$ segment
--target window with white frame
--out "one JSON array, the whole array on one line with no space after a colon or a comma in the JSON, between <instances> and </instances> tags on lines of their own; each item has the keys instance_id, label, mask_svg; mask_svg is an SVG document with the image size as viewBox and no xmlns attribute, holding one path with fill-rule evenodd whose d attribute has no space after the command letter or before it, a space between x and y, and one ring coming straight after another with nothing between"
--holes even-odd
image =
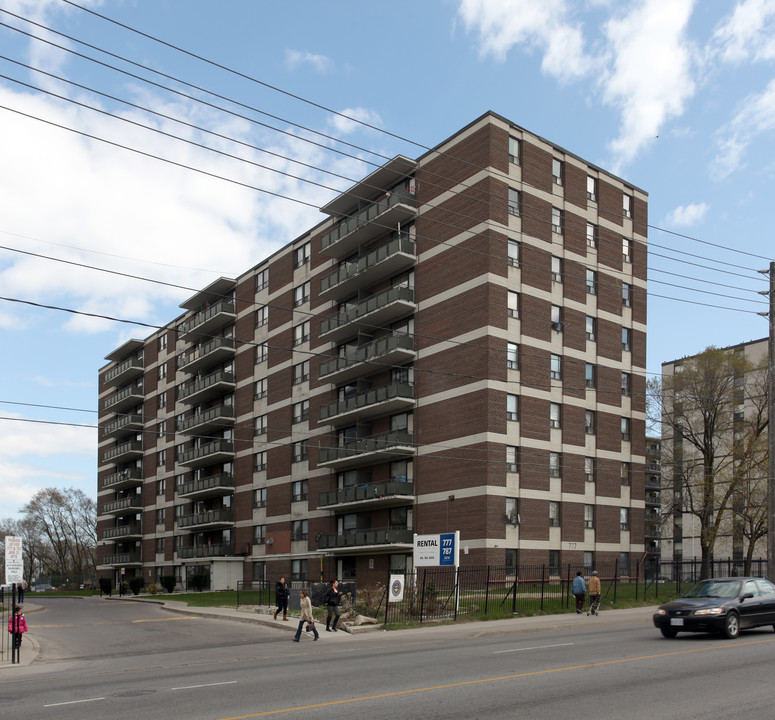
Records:
<instances>
[{"instance_id":1,"label":"window with white frame","mask_svg":"<svg viewBox=\"0 0 775 720\"><path fill-rule=\"evenodd\" d=\"M296 424L307 421L309 418L309 400L303 400L292 405L292 424Z\"/></svg>"},{"instance_id":2,"label":"window with white frame","mask_svg":"<svg viewBox=\"0 0 775 720\"><path fill-rule=\"evenodd\" d=\"M310 262L310 243L307 242L295 248L294 253L294 266L298 268Z\"/></svg>"},{"instance_id":3,"label":"window with white frame","mask_svg":"<svg viewBox=\"0 0 775 720\"><path fill-rule=\"evenodd\" d=\"M628 238L622 238L622 244L623 262L628 263L632 263L632 240Z\"/></svg>"},{"instance_id":4,"label":"window with white frame","mask_svg":"<svg viewBox=\"0 0 775 720\"><path fill-rule=\"evenodd\" d=\"M261 508L265 508L267 503L267 488L259 488L254 490L253 495L253 507L258 509Z\"/></svg>"},{"instance_id":5,"label":"window with white frame","mask_svg":"<svg viewBox=\"0 0 775 720\"><path fill-rule=\"evenodd\" d=\"M166 495L166 489L167 485L166 480L164 478L157 481L156 486L156 495L162 497Z\"/></svg>"},{"instance_id":6,"label":"window with white frame","mask_svg":"<svg viewBox=\"0 0 775 720\"><path fill-rule=\"evenodd\" d=\"M307 581L307 573L308 563L307 559L291 560L291 579L294 581Z\"/></svg>"},{"instance_id":7,"label":"window with white frame","mask_svg":"<svg viewBox=\"0 0 775 720\"><path fill-rule=\"evenodd\" d=\"M256 277L256 284L255 288L256 292L258 292L268 287L268 282L269 272L268 268L257 272Z\"/></svg>"},{"instance_id":8,"label":"window with white frame","mask_svg":"<svg viewBox=\"0 0 775 720\"><path fill-rule=\"evenodd\" d=\"M629 508L623 507L620 510L620 531L629 531L630 525Z\"/></svg>"},{"instance_id":9,"label":"window with white frame","mask_svg":"<svg viewBox=\"0 0 775 720\"><path fill-rule=\"evenodd\" d=\"M292 482L292 502L297 502L306 501L308 498L308 487L309 481L305 478L304 480L300 480Z\"/></svg>"},{"instance_id":10,"label":"window with white frame","mask_svg":"<svg viewBox=\"0 0 775 720\"><path fill-rule=\"evenodd\" d=\"M586 242L587 246L593 249L597 247L598 229L596 225L591 223L586 223Z\"/></svg>"},{"instance_id":11,"label":"window with white frame","mask_svg":"<svg viewBox=\"0 0 775 720\"><path fill-rule=\"evenodd\" d=\"M157 407L160 409L166 407L166 402L167 398L166 396L166 392L161 392L157 397Z\"/></svg>"},{"instance_id":12,"label":"window with white frame","mask_svg":"<svg viewBox=\"0 0 775 720\"><path fill-rule=\"evenodd\" d=\"M254 435L258 436L267 433L268 427L268 414L261 414L263 415L256 416L254 422L255 423L254 430Z\"/></svg>"},{"instance_id":13,"label":"window with white frame","mask_svg":"<svg viewBox=\"0 0 775 720\"><path fill-rule=\"evenodd\" d=\"M622 305L625 307L632 307L632 286L628 283L622 282Z\"/></svg>"},{"instance_id":14,"label":"window with white frame","mask_svg":"<svg viewBox=\"0 0 775 720\"><path fill-rule=\"evenodd\" d=\"M596 341L596 319L591 316L586 316L585 323L585 327L586 339L592 341Z\"/></svg>"},{"instance_id":15,"label":"window with white frame","mask_svg":"<svg viewBox=\"0 0 775 720\"><path fill-rule=\"evenodd\" d=\"M156 554L165 554L165 537L159 537L161 538L156 538L155 543L155 550Z\"/></svg>"},{"instance_id":16,"label":"window with white frame","mask_svg":"<svg viewBox=\"0 0 775 720\"><path fill-rule=\"evenodd\" d=\"M596 271L588 269L586 271L586 293L592 295L596 294Z\"/></svg>"},{"instance_id":17,"label":"window with white frame","mask_svg":"<svg viewBox=\"0 0 775 720\"><path fill-rule=\"evenodd\" d=\"M632 330L629 328L622 328L622 350L627 352L631 351L632 335Z\"/></svg>"},{"instance_id":18,"label":"window with white frame","mask_svg":"<svg viewBox=\"0 0 775 720\"><path fill-rule=\"evenodd\" d=\"M627 486L630 485L631 471L631 467L629 462L624 462L624 461L620 463L620 479L621 485Z\"/></svg>"},{"instance_id":19,"label":"window with white frame","mask_svg":"<svg viewBox=\"0 0 775 720\"><path fill-rule=\"evenodd\" d=\"M159 365L158 370L158 379L161 380L165 379L167 376L167 367L166 363L163 363Z\"/></svg>"},{"instance_id":20,"label":"window with white frame","mask_svg":"<svg viewBox=\"0 0 775 720\"><path fill-rule=\"evenodd\" d=\"M255 364L259 364L266 361L268 356L268 342L264 341L256 345L256 349Z\"/></svg>"},{"instance_id":21,"label":"window with white frame","mask_svg":"<svg viewBox=\"0 0 775 720\"><path fill-rule=\"evenodd\" d=\"M507 472L516 473L518 472L518 448L515 446L506 446L506 458Z\"/></svg>"},{"instance_id":22,"label":"window with white frame","mask_svg":"<svg viewBox=\"0 0 775 720\"><path fill-rule=\"evenodd\" d=\"M551 305L550 315L551 323L551 329L558 332L562 332L563 328L562 315L562 307L555 305Z\"/></svg>"},{"instance_id":23,"label":"window with white frame","mask_svg":"<svg viewBox=\"0 0 775 720\"><path fill-rule=\"evenodd\" d=\"M292 534L291 538L293 541L308 540L308 520L304 519L305 520L295 520L292 524Z\"/></svg>"},{"instance_id":24,"label":"window with white frame","mask_svg":"<svg viewBox=\"0 0 775 720\"><path fill-rule=\"evenodd\" d=\"M507 497L505 500L505 517L506 523L515 526L519 525L520 521L518 499L513 497Z\"/></svg>"},{"instance_id":25,"label":"window with white frame","mask_svg":"<svg viewBox=\"0 0 775 720\"><path fill-rule=\"evenodd\" d=\"M156 510L156 525L164 525L166 522L166 508L160 508Z\"/></svg>"},{"instance_id":26,"label":"window with white frame","mask_svg":"<svg viewBox=\"0 0 775 720\"><path fill-rule=\"evenodd\" d=\"M549 501L549 525L552 527L560 527L561 523L561 507L559 502L555 501Z\"/></svg>"},{"instance_id":27,"label":"window with white frame","mask_svg":"<svg viewBox=\"0 0 775 720\"><path fill-rule=\"evenodd\" d=\"M262 471L266 470L267 466L267 451L261 451L254 454L254 471Z\"/></svg>"},{"instance_id":28,"label":"window with white frame","mask_svg":"<svg viewBox=\"0 0 775 720\"><path fill-rule=\"evenodd\" d=\"M585 410L585 434L590 435L594 435L596 432L596 420L595 411L591 410Z\"/></svg>"},{"instance_id":29,"label":"window with white frame","mask_svg":"<svg viewBox=\"0 0 775 720\"><path fill-rule=\"evenodd\" d=\"M308 458L308 441L299 441L291 443L291 451L292 462L295 463L306 461Z\"/></svg>"},{"instance_id":30,"label":"window with white frame","mask_svg":"<svg viewBox=\"0 0 775 720\"><path fill-rule=\"evenodd\" d=\"M157 465L160 467L166 467L167 456L166 449L163 449L157 452Z\"/></svg>"},{"instance_id":31,"label":"window with white frame","mask_svg":"<svg viewBox=\"0 0 775 720\"><path fill-rule=\"evenodd\" d=\"M167 347L167 334L165 333L161 335L160 335L158 339L158 350L161 351L166 349Z\"/></svg>"},{"instance_id":32,"label":"window with white frame","mask_svg":"<svg viewBox=\"0 0 775 720\"><path fill-rule=\"evenodd\" d=\"M259 307L256 311L255 315L256 319L256 327L262 327L268 323L268 306L264 305Z\"/></svg>"},{"instance_id":33,"label":"window with white frame","mask_svg":"<svg viewBox=\"0 0 775 720\"><path fill-rule=\"evenodd\" d=\"M595 458L587 456L584 459L584 466L585 482L595 482Z\"/></svg>"},{"instance_id":34,"label":"window with white frame","mask_svg":"<svg viewBox=\"0 0 775 720\"><path fill-rule=\"evenodd\" d=\"M509 317L517 319L519 318L519 294L516 292L508 291L508 295L507 299L508 303L508 309L507 313Z\"/></svg>"},{"instance_id":35,"label":"window with white frame","mask_svg":"<svg viewBox=\"0 0 775 720\"><path fill-rule=\"evenodd\" d=\"M520 152L521 148L520 146L521 144L519 139L514 137L509 137L509 162L518 165L520 164L521 153Z\"/></svg>"},{"instance_id":36,"label":"window with white frame","mask_svg":"<svg viewBox=\"0 0 775 720\"><path fill-rule=\"evenodd\" d=\"M550 354L550 377L557 380L561 379L562 361L562 356L555 354Z\"/></svg>"},{"instance_id":37,"label":"window with white frame","mask_svg":"<svg viewBox=\"0 0 775 720\"><path fill-rule=\"evenodd\" d=\"M553 282L562 283L563 279L562 270L562 258L556 256L552 256L551 261L551 270L552 278Z\"/></svg>"},{"instance_id":38,"label":"window with white frame","mask_svg":"<svg viewBox=\"0 0 775 720\"><path fill-rule=\"evenodd\" d=\"M253 544L258 545L264 545L266 541L266 527L265 523L260 525L255 525L253 529Z\"/></svg>"},{"instance_id":39,"label":"window with white frame","mask_svg":"<svg viewBox=\"0 0 775 720\"><path fill-rule=\"evenodd\" d=\"M561 209L552 206L552 229L554 233L559 234L563 234L563 213Z\"/></svg>"},{"instance_id":40,"label":"window with white frame","mask_svg":"<svg viewBox=\"0 0 775 720\"><path fill-rule=\"evenodd\" d=\"M507 342L507 368L516 370L519 369L518 357L519 355L519 347L517 343Z\"/></svg>"},{"instance_id":41,"label":"window with white frame","mask_svg":"<svg viewBox=\"0 0 775 720\"><path fill-rule=\"evenodd\" d=\"M514 394L507 394L507 421L518 421L518 396Z\"/></svg>"},{"instance_id":42,"label":"window with white frame","mask_svg":"<svg viewBox=\"0 0 775 720\"><path fill-rule=\"evenodd\" d=\"M631 195L624 193L623 196L623 216L627 218L632 218L633 199Z\"/></svg>"},{"instance_id":43,"label":"window with white frame","mask_svg":"<svg viewBox=\"0 0 775 720\"><path fill-rule=\"evenodd\" d=\"M598 179L588 175L586 184L587 190L587 197L589 201L593 202L597 202L598 192Z\"/></svg>"},{"instance_id":44,"label":"window with white frame","mask_svg":"<svg viewBox=\"0 0 775 720\"><path fill-rule=\"evenodd\" d=\"M517 240L509 239L508 242L508 265L514 267L518 267L520 258L520 244Z\"/></svg>"},{"instance_id":45,"label":"window with white frame","mask_svg":"<svg viewBox=\"0 0 775 720\"><path fill-rule=\"evenodd\" d=\"M561 454L557 452L549 452L549 476L552 477L559 478L561 475Z\"/></svg>"},{"instance_id":46,"label":"window with white frame","mask_svg":"<svg viewBox=\"0 0 775 720\"><path fill-rule=\"evenodd\" d=\"M622 395L629 396L631 395L631 374L627 372L621 372L621 391Z\"/></svg>"},{"instance_id":47,"label":"window with white frame","mask_svg":"<svg viewBox=\"0 0 775 720\"><path fill-rule=\"evenodd\" d=\"M584 504L584 525L585 529L594 529L594 505L588 504Z\"/></svg>"},{"instance_id":48,"label":"window with white frame","mask_svg":"<svg viewBox=\"0 0 775 720\"><path fill-rule=\"evenodd\" d=\"M261 399L267 397L267 378L263 378L256 381L254 385L255 391L255 399Z\"/></svg>"},{"instance_id":49,"label":"window with white frame","mask_svg":"<svg viewBox=\"0 0 775 720\"><path fill-rule=\"evenodd\" d=\"M306 360L293 366L293 385L295 385L308 381L310 372L310 360Z\"/></svg>"},{"instance_id":50,"label":"window with white frame","mask_svg":"<svg viewBox=\"0 0 775 720\"><path fill-rule=\"evenodd\" d=\"M297 307L309 301L310 297L310 293L311 283L308 281L294 288L294 307Z\"/></svg>"},{"instance_id":51,"label":"window with white frame","mask_svg":"<svg viewBox=\"0 0 775 720\"><path fill-rule=\"evenodd\" d=\"M593 390L596 386L596 365L592 363L587 362L585 365L585 387Z\"/></svg>"},{"instance_id":52,"label":"window with white frame","mask_svg":"<svg viewBox=\"0 0 775 720\"><path fill-rule=\"evenodd\" d=\"M303 343L309 341L310 337L310 329L311 325L309 320L307 320L293 327L293 345L295 346Z\"/></svg>"},{"instance_id":53,"label":"window with white frame","mask_svg":"<svg viewBox=\"0 0 775 720\"><path fill-rule=\"evenodd\" d=\"M552 172L553 180L554 184L561 185L563 184L564 168L564 162L557 158L552 158Z\"/></svg>"},{"instance_id":54,"label":"window with white frame","mask_svg":"<svg viewBox=\"0 0 775 720\"><path fill-rule=\"evenodd\" d=\"M557 429L561 428L561 406L559 403L551 402L550 407L549 420L550 428Z\"/></svg>"},{"instance_id":55,"label":"window with white frame","mask_svg":"<svg viewBox=\"0 0 775 720\"><path fill-rule=\"evenodd\" d=\"M392 461L390 465L390 480L401 482L413 481L413 461L410 459L401 459L403 460Z\"/></svg>"},{"instance_id":56,"label":"window with white frame","mask_svg":"<svg viewBox=\"0 0 775 720\"><path fill-rule=\"evenodd\" d=\"M521 193L517 190L513 188L509 188L508 193L508 213L515 216L520 216L521 198Z\"/></svg>"},{"instance_id":57,"label":"window with white frame","mask_svg":"<svg viewBox=\"0 0 775 720\"><path fill-rule=\"evenodd\" d=\"M266 582L266 562L262 561L252 562L252 580L255 582Z\"/></svg>"},{"instance_id":58,"label":"window with white frame","mask_svg":"<svg viewBox=\"0 0 775 720\"><path fill-rule=\"evenodd\" d=\"M631 437L631 423L630 418L626 417L622 417L620 422L621 430L621 437L622 441L630 441Z\"/></svg>"}]
</instances>

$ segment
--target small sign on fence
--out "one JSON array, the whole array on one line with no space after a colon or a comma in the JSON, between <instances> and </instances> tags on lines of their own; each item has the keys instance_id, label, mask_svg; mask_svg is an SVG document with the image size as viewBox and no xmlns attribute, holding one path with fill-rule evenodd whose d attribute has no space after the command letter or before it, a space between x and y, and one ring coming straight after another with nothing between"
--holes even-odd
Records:
<instances>
[{"instance_id":1,"label":"small sign on fence","mask_svg":"<svg viewBox=\"0 0 775 720\"><path fill-rule=\"evenodd\" d=\"M390 575L389 597L388 598L389 602L399 602L403 601L404 593L404 585L405 579L404 575Z\"/></svg>"}]
</instances>

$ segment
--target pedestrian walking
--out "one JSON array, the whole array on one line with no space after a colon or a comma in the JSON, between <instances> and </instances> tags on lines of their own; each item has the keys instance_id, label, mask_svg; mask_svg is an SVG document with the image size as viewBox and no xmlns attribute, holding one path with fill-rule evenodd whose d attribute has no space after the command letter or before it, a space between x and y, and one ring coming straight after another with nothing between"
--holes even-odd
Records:
<instances>
[{"instance_id":1,"label":"pedestrian walking","mask_svg":"<svg viewBox=\"0 0 775 720\"><path fill-rule=\"evenodd\" d=\"M276 603L277 607L273 619L277 619L279 613L282 612L284 621L288 620L287 616L288 602L290 594L290 590L283 577L282 576L276 584Z\"/></svg>"},{"instance_id":2,"label":"pedestrian walking","mask_svg":"<svg viewBox=\"0 0 775 720\"><path fill-rule=\"evenodd\" d=\"M307 590L302 589L300 595L300 619L297 631L293 639L295 642L299 642L304 624L307 623L307 630L311 629L314 634L314 641L319 640L319 634L315 626L312 611L312 605Z\"/></svg>"},{"instance_id":3,"label":"pedestrian walking","mask_svg":"<svg viewBox=\"0 0 775 720\"><path fill-rule=\"evenodd\" d=\"M27 632L28 630L22 607L17 605L14 612L9 619L8 628L8 632L12 634L12 650L17 651L21 648L23 633Z\"/></svg>"},{"instance_id":4,"label":"pedestrian walking","mask_svg":"<svg viewBox=\"0 0 775 720\"><path fill-rule=\"evenodd\" d=\"M339 582L335 579L332 579L328 590L325 595L325 599L327 607L326 631L337 631L337 626L340 615L339 606L343 594L338 589ZM331 624L332 617L334 618Z\"/></svg>"},{"instance_id":5,"label":"pedestrian walking","mask_svg":"<svg viewBox=\"0 0 775 720\"><path fill-rule=\"evenodd\" d=\"M17 600L20 604L24 602L25 591L27 586L26 582L23 579L19 584L17 588Z\"/></svg>"},{"instance_id":6,"label":"pedestrian walking","mask_svg":"<svg viewBox=\"0 0 775 720\"><path fill-rule=\"evenodd\" d=\"M582 614L587 591L585 581L581 571L577 571L576 576L573 581L571 591L575 598L576 604L576 614Z\"/></svg>"},{"instance_id":7,"label":"pedestrian walking","mask_svg":"<svg viewBox=\"0 0 775 720\"><path fill-rule=\"evenodd\" d=\"M597 616L601 598L601 583L597 571L595 570L591 572L588 588L590 599L590 608L587 615L592 614Z\"/></svg>"}]
</instances>

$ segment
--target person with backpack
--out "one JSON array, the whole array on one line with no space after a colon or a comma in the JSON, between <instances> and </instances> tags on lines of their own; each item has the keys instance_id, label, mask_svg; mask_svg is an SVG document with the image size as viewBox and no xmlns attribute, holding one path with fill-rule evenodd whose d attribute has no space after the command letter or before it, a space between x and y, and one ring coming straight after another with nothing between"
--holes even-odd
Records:
<instances>
[{"instance_id":1,"label":"person with backpack","mask_svg":"<svg viewBox=\"0 0 775 720\"><path fill-rule=\"evenodd\" d=\"M339 606L343 594L337 590L339 584L336 579L331 579L329 587L325 595L325 600L327 607L326 631L337 631L337 625L340 615ZM332 616L334 617L333 624L331 622Z\"/></svg>"},{"instance_id":2,"label":"person with backpack","mask_svg":"<svg viewBox=\"0 0 775 720\"><path fill-rule=\"evenodd\" d=\"M17 605L14 612L9 619L8 627L8 631L12 636L12 651L18 653L22 643L23 633L27 632L28 630L22 607Z\"/></svg>"}]
</instances>

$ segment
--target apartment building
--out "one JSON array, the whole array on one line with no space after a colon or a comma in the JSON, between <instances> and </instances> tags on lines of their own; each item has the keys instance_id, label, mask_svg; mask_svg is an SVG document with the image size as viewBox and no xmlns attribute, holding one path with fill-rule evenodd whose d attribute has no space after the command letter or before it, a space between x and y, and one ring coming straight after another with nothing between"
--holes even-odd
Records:
<instances>
[{"instance_id":1,"label":"apartment building","mask_svg":"<svg viewBox=\"0 0 775 720\"><path fill-rule=\"evenodd\" d=\"M235 587L238 581L287 577L301 581L333 576L363 584L386 580L389 571L411 571L413 535L460 530L462 564L576 566L618 561L622 572L631 572L644 551L647 196L644 191L490 111L417 159L397 156L321 208L326 219L237 278L220 278L182 304L182 314L144 340L131 340L109 354L99 376L99 572L115 579L139 574L148 582L173 573L184 583L195 573L207 574L212 588Z\"/></svg>"}]
</instances>

